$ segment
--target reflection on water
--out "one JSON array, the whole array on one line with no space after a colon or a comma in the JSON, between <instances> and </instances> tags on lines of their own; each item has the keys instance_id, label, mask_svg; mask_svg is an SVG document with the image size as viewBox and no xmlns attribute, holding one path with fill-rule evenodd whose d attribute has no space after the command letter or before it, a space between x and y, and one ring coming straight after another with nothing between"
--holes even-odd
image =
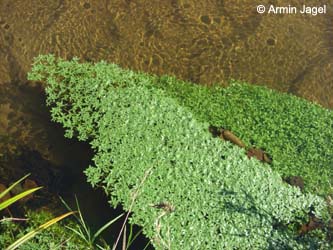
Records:
<instances>
[{"instance_id":1,"label":"reflection on water","mask_svg":"<svg viewBox=\"0 0 333 250\"><path fill-rule=\"evenodd\" d=\"M316 101L328 107L333 107L332 77L333 0L308 0L307 5L328 4L327 15L310 16L300 15L259 15L256 11L256 2L263 4L278 4L278 2L268 0L254 1L240 0L232 2L211 0L205 1L178 0L162 1L152 1L102 0L96 1L82 0L30 1L28 6L25 1L2 0L0 4L0 56L5 59L0 62L0 83L18 80L25 81L25 73L29 70L32 58L41 53L53 53L66 58L77 56L90 61L108 60L129 68L159 74L168 74L207 85L216 82L224 82L232 78L265 85L284 91L289 91ZM301 1L294 0L289 3L294 6L301 6Z\"/></svg>"},{"instance_id":2,"label":"reflection on water","mask_svg":"<svg viewBox=\"0 0 333 250\"><path fill-rule=\"evenodd\" d=\"M74 195L77 196L81 210L86 221L93 231L97 231L105 223L123 212L121 208L113 209L109 206L107 198L102 190L95 190L86 182L86 178L82 171L92 162L93 152L88 143L79 142L74 139L70 140L63 138L64 131L61 126L50 121L50 114L44 103L45 99L43 94L38 87L33 88L25 86L11 86L10 90L6 88L0 88L1 111L0 116L0 183L9 184L25 175L31 173L30 179L36 181L38 185L44 187L42 191L29 205L38 208L45 206L57 210L64 210L64 206L59 202L58 195L64 198L75 211L76 207ZM103 235L109 244L114 242L123 223L123 218L114 223ZM141 236L133 245L133 249L143 249L148 240ZM135 227L134 232L140 229Z\"/></svg>"}]
</instances>

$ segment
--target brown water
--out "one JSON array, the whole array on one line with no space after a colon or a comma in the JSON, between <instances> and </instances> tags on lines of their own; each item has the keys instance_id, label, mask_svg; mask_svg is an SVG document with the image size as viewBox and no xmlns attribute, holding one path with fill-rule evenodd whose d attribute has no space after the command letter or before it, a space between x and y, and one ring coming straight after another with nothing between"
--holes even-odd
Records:
<instances>
[{"instance_id":1,"label":"brown water","mask_svg":"<svg viewBox=\"0 0 333 250\"><path fill-rule=\"evenodd\" d=\"M199 1L181 0L134 1L126 0L51 0L47 1L31 0L0 0L0 181L8 182L18 177L28 169L22 164L14 164L21 156L23 152L36 152L49 163L50 169L65 180L71 178L77 180L70 186L63 185L73 193L81 193L87 211L93 210L90 204L97 204L103 208L104 214L108 214L106 201L102 194L96 196L85 182L82 171L89 163L92 155L87 145L63 139L63 132L60 127L50 122L48 111L44 104L44 96L41 88L26 80L26 74L31 66L32 58L39 54L52 53L67 58L77 56L88 61L105 60L119 64L123 67L158 74L169 74L201 84L209 85L216 82L223 84L232 78L268 86L275 89L292 93L309 99L329 108L333 108L333 0L307 0L307 5L327 5L328 14L315 16L289 15L259 15L255 9L257 4L267 4L300 6L302 1L263 0L259 1L241 0L234 1L212 0ZM100 221L107 219L90 213L91 221Z\"/></svg>"}]
</instances>

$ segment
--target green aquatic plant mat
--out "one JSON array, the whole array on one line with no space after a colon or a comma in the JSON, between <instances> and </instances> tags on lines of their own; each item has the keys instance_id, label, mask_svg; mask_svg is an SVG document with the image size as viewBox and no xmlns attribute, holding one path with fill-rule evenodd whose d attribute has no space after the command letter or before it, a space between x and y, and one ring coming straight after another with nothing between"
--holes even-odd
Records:
<instances>
[{"instance_id":1,"label":"green aquatic plant mat","mask_svg":"<svg viewBox=\"0 0 333 250\"><path fill-rule=\"evenodd\" d=\"M174 98L168 97L165 92L151 85L160 78L123 70L116 65L103 62L95 64L80 64L77 59L69 62L49 56L38 57L28 77L32 80L46 81L46 89L53 120L62 123L68 137L76 136L82 140L89 140L95 152L94 165L85 170L89 182L94 186L103 186L113 205L121 204L127 210L133 211L130 222L143 226L145 235L149 236L155 249L307 249L311 246L329 249L322 234L301 238L297 237L292 229L305 220L310 211L320 218L327 219L327 210L325 202L322 198L309 194L302 194L298 188L289 186L283 182L279 174L256 160L247 158L243 149L224 141L213 138L208 131L208 123L197 119L188 108L182 107ZM138 193L134 205L131 204L134 193Z\"/></svg>"},{"instance_id":2,"label":"green aquatic plant mat","mask_svg":"<svg viewBox=\"0 0 333 250\"><path fill-rule=\"evenodd\" d=\"M91 96L101 97L107 89L98 87L98 83L105 81L118 86L141 83L147 86L160 88L170 96L176 99L180 105L188 107L198 121L207 122L212 125L221 126L231 130L249 146L254 146L265 149L273 159L272 168L285 177L290 176L301 176L305 182L305 190L322 195L333 194L333 112L302 99L291 95L282 93L262 87L234 82L227 89L218 86L209 88L180 80L167 76L158 77L122 69L113 64L109 65L101 63L96 68L89 64L80 64L75 60L71 62L63 61L57 61L58 69L67 69L62 76L67 81L91 81L92 88L82 89L82 83L68 89L71 93L79 98L87 98L85 108L87 112L82 112L83 116L75 116L78 131L81 139L86 138L93 130L92 124L99 119L99 113L92 112L96 103L89 104ZM48 70L46 60L55 62L53 57L42 58L43 64L35 63L35 70L38 66L41 72ZM48 99L50 103L54 100L51 94ZM72 121L63 121L65 127ZM53 109L53 112L59 112L59 104L57 109ZM79 97L81 92L86 93ZM83 107L74 107L78 110ZM94 95L88 95L93 91ZM72 130L66 132L71 134ZM74 108L71 112L76 112Z\"/></svg>"},{"instance_id":3,"label":"green aquatic plant mat","mask_svg":"<svg viewBox=\"0 0 333 250\"><path fill-rule=\"evenodd\" d=\"M333 112L300 98L263 87L233 81L229 87L223 88L218 86L210 88L180 81L172 77L163 76L154 84L168 93L167 94L177 99L180 104L191 109L197 120L208 122L213 125L224 127L231 130L249 146L254 146L265 149L273 158L272 168L284 176L301 176L305 182L305 190L323 195L333 194Z\"/></svg>"}]
</instances>

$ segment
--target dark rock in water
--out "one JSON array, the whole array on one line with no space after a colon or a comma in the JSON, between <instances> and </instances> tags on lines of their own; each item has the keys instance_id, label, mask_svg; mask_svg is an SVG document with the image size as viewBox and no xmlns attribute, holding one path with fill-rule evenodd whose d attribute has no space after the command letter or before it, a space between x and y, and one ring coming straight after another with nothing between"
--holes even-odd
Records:
<instances>
[{"instance_id":1,"label":"dark rock in water","mask_svg":"<svg viewBox=\"0 0 333 250\"><path fill-rule=\"evenodd\" d=\"M245 148L246 146L243 141L231 132L232 131L222 129L221 133L220 138L230 142L242 148Z\"/></svg>"},{"instance_id":2,"label":"dark rock in water","mask_svg":"<svg viewBox=\"0 0 333 250\"><path fill-rule=\"evenodd\" d=\"M24 191L31 189L36 188L38 187L37 183L33 180L29 179L27 179L23 182L22 187ZM25 203L30 200L34 197L34 193L33 193L29 194L29 195L25 197L20 200L21 203Z\"/></svg>"},{"instance_id":3,"label":"dark rock in water","mask_svg":"<svg viewBox=\"0 0 333 250\"><path fill-rule=\"evenodd\" d=\"M304 181L302 177L298 176L289 176L282 179L284 180L284 181L290 185L294 186L299 187L302 192L304 189Z\"/></svg>"},{"instance_id":4,"label":"dark rock in water","mask_svg":"<svg viewBox=\"0 0 333 250\"><path fill-rule=\"evenodd\" d=\"M42 156L38 151L32 150L25 146L21 146L19 154L11 155L7 156L6 162L0 162L0 166L7 175L0 176L0 183L1 183L8 187L12 183L18 180L28 173L32 174L26 179L13 188L10 193L12 196L20 193L28 189L37 187L38 186L44 186L38 193L39 199L33 199L34 193L20 200L20 203L24 203L31 202L37 206L50 203L54 197L62 191L67 180L64 177L65 170L63 166L58 166L53 164L44 158Z\"/></svg>"},{"instance_id":5,"label":"dark rock in water","mask_svg":"<svg viewBox=\"0 0 333 250\"><path fill-rule=\"evenodd\" d=\"M38 151L26 149L27 150L23 150L18 160L17 161L18 165L28 173L31 173L31 180L29 179L25 180L24 185L27 187L41 185L47 188L49 192L55 193L59 192L62 176L59 166L54 165L47 160L42 157Z\"/></svg>"},{"instance_id":6,"label":"dark rock in water","mask_svg":"<svg viewBox=\"0 0 333 250\"><path fill-rule=\"evenodd\" d=\"M230 142L242 148L245 148L246 146L240 138L239 138L230 131L225 129L222 127L218 127L210 125L209 127L209 131L213 136L214 137L218 137L222 139Z\"/></svg>"},{"instance_id":7,"label":"dark rock in water","mask_svg":"<svg viewBox=\"0 0 333 250\"><path fill-rule=\"evenodd\" d=\"M210 133L211 133L213 137L217 137L220 136L221 132L220 133L220 128L216 127L217 126L210 125L208 129Z\"/></svg>"},{"instance_id":8,"label":"dark rock in water","mask_svg":"<svg viewBox=\"0 0 333 250\"><path fill-rule=\"evenodd\" d=\"M33 189L33 188L37 188L38 185L37 185L35 181L30 179L26 179L23 184L22 186L24 190Z\"/></svg>"},{"instance_id":9,"label":"dark rock in water","mask_svg":"<svg viewBox=\"0 0 333 250\"><path fill-rule=\"evenodd\" d=\"M37 188L38 186L35 181L34 181L30 179L25 179L24 181L17 184L3 197L0 199L0 203L7 200L12 197L30 189ZM34 193L32 193L22 198L17 201L18 203L23 204L30 200L34 197ZM0 193L7 189L7 188L4 184L0 183Z\"/></svg>"},{"instance_id":10,"label":"dark rock in water","mask_svg":"<svg viewBox=\"0 0 333 250\"><path fill-rule=\"evenodd\" d=\"M271 158L264 150L256 148L251 148L247 151L247 155L249 159L250 158L254 157L260 161L265 162L270 164L272 163L272 159Z\"/></svg>"},{"instance_id":11,"label":"dark rock in water","mask_svg":"<svg viewBox=\"0 0 333 250\"><path fill-rule=\"evenodd\" d=\"M213 137L219 137L220 139L228 141L242 148L246 148L246 146L244 142L229 130L227 130L222 127L218 127L211 125L210 125L208 129L210 133L211 133ZM270 164L272 163L272 159L271 158L264 150L255 148L250 148L247 152L248 159L254 157L260 161L265 162Z\"/></svg>"},{"instance_id":12,"label":"dark rock in water","mask_svg":"<svg viewBox=\"0 0 333 250\"><path fill-rule=\"evenodd\" d=\"M318 229L321 229L325 227L325 226L324 222L319 219L313 215L309 215L309 219L308 223L302 225L299 230L298 233L301 237L302 236L306 234L311 231Z\"/></svg>"},{"instance_id":13,"label":"dark rock in water","mask_svg":"<svg viewBox=\"0 0 333 250\"><path fill-rule=\"evenodd\" d=\"M5 196L0 199L0 203L2 203L2 202L7 200L11 197L10 194L11 193L7 193ZM7 188L4 184L0 183L0 193L1 193L7 189Z\"/></svg>"}]
</instances>

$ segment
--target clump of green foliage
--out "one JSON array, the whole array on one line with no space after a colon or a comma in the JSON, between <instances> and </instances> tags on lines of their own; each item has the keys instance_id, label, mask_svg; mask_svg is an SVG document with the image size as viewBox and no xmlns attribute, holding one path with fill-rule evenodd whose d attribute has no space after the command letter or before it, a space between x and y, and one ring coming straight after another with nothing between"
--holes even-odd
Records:
<instances>
[{"instance_id":1,"label":"clump of green foliage","mask_svg":"<svg viewBox=\"0 0 333 250\"><path fill-rule=\"evenodd\" d=\"M55 249L78 250L86 249L86 244L80 238L75 235L69 230L64 227L67 226L71 226L75 227L78 225L75 223L67 220L66 222L59 222L53 225L50 228L43 230L32 238L21 245L18 249L23 250L34 250L38 249L43 250ZM26 222L20 221L5 220L0 223L0 248L5 249L10 245L16 240L23 237L27 234L33 231L46 221L50 221L55 218L52 214L44 210L36 212L32 211L27 211L27 216L28 220Z\"/></svg>"},{"instance_id":2,"label":"clump of green foliage","mask_svg":"<svg viewBox=\"0 0 333 250\"><path fill-rule=\"evenodd\" d=\"M95 64L79 64L78 59L68 62L49 56L39 56L36 61L28 78L47 82L46 89L53 120L62 123L68 137L76 136L83 141L89 139L96 153L94 158L95 166L91 166L85 171L92 186L102 185L109 196L113 205L122 204L125 209L133 211L131 222L144 226L144 232L152 241L155 249L285 249L290 248L309 249L310 245L326 248L325 242L318 236L313 236L308 241L295 237L292 227L305 220L310 211L320 218L327 219L327 209L324 200L311 194L302 194L298 188L289 186L283 182L279 174L255 160L246 158L244 150L224 141L213 138L208 131L207 121L197 119L188 108L182 106L174 99L168 96L166 91L156 88L153 84L161 78L122 69L115 65L102 62ZM132 197L144 176L147 176L133 206Z\"/></svg>"},{"instance_id":3,"label":"clump of green foliage","mask_svg":"<svg viewBox=\"0 0 333 250\"><path fill-rule=\"evenodd\" d=\"M38 235L46 229L51 226L55 224L65 218L73 214L75 212L70 212L65 214L64 214L57 217L53 218L46 222L33 229L30 229L26 234L22 235L22 233L14 242L14 235L16 236L19 232L13 233L12 231L8 232L10 228L9 225L13 221L23 221L26 219L12 218L4 218L0 220L0 232L2 231L4 226L5 234L0 233L0 245L4 247L7 242L6 250L12 250L20 248L25 243ZM25 179L30 175L28 174L23 177L11 185L0 193L0 198L4 199L0 203L0 211L7 209L11 205L15 203L19 200L28 196L42 188L42 187L31 188L21 192L17 194L10 198L10 191L16 187ZM19 233L21 233L24 231L21 227Z\"/></svg>"},{"instance_id":4,"label":"clump of green foliage","mask_svg":"<svg viewBox=\"0 0 333 250\"><path fill-rule=\"evenodd\" d=\"M197 120L204 121L216 126L222 126L233 131L237 135L248 145L266 149L273 159L272 168L284 176L302 176L305 181L305 190L319 194L325 195L333 193L333 173L331 169L333 165L333 112L295 96L278 92L267 88L233 81L229 87L225 88L218 86L210 88L178 80L172 77L164 76L155 81L155 85L167 92L171 96L177 99L180 104L191 109Z\"/></svg>"}]
</instances>

